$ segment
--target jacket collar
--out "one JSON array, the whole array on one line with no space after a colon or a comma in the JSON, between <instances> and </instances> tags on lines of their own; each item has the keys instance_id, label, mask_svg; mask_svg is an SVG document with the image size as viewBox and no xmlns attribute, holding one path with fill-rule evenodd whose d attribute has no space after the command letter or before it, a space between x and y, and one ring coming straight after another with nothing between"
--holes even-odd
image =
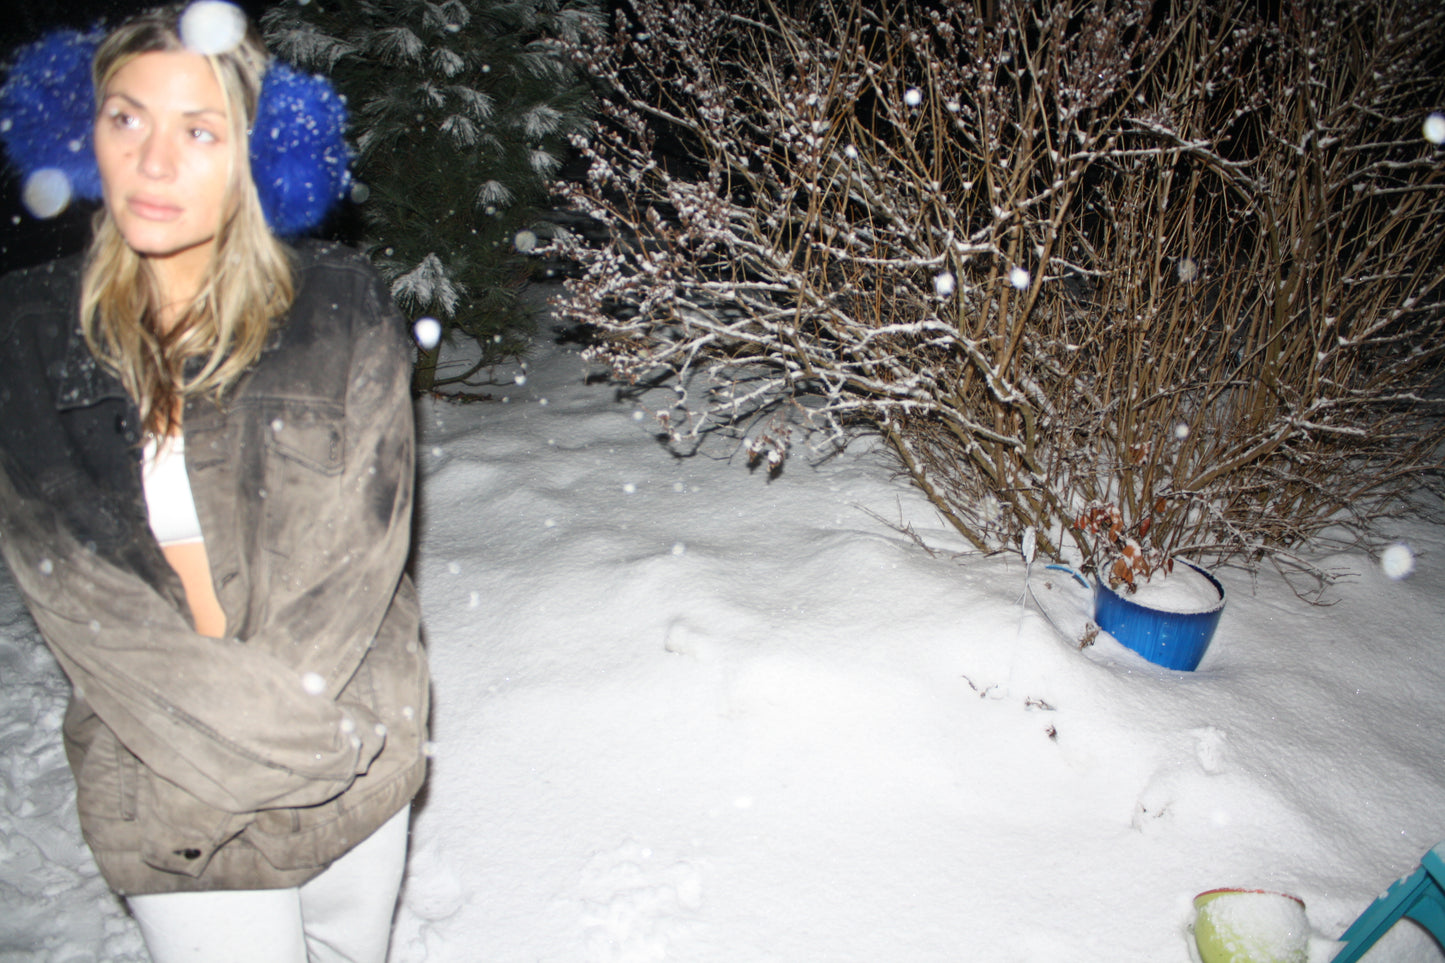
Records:
<instances>
[{"instance_id":1,"label":"jacket collar","mask_svg":"<svg viewBox=\"0 0 1445 963\"><path fill-rule=\"evenodd\" d=\"M61 315L68 323L63 345L46 372L47 380L53 385L56 409L61 411L87 407L103 400L128 398L122 384L95 359L85 341L79 318L80 283L83 258L77 255L56 262L55 270L71 275L62 281L64 303Z\"/></svg>"},{"instance_id":2,"label":"jacket collar","mask_svg":"<svg viewBox=\"0 0 1445 963\"><path fill-rule=\"evenodd\" d=\"M101 401L113 399L128 400L128 395L119 380L96 360L85 341L78 319L71 326L64 349L59 360L52 365L51 380L56 387L55 396L57 410L67 410L91 406ZM68 316L75 317L77 312L71 311Z\"/></svg>"},{"instance_id":3,"label":"jacket collar","mask_svg":"<svg viewBox=\"0 0 1445 963\"><path fill-rule=\"evenodd\" d=\"M79 319L79 292L81 259L77 257L63 262L67 269L74 272L74 277L69 285L65 316L72 319L60 360L54 363L48 373L49 379L55 386L56 409L61 411L87 407L101 401L117 399L129 402L129 397L122 384L112 373L96 360L85 340ZM281 348L285 338L283 323L274 323L261 352L268 354ZM204 362L194 357L189 363L197 366ZM307 260L314 260L307 248Z\"/></svg>"}]
</instances>

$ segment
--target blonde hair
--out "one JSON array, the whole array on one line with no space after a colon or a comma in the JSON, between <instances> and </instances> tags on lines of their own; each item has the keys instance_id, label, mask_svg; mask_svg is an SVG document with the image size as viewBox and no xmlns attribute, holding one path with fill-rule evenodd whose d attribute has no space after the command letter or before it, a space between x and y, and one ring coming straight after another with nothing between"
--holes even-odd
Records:
<instances>
[{"instance_id":1,"label":"blonde hair","mask_svg":"<svg viewBox=\"0 0 1445 963\"><path fill-rule=\"evenodd\" d=\"M158 282L148 262L126 244L104 204L96 214L82 277L80 307L82 331L92 353L117 375L139 408L145 429L161 436L176 430L179 407L192 397L210 394L218 400L259 356L273 320L286 312L295 296L291 251L270 232L250 173L248 133L255 116L268 56L253 23L242 43L232 51L207 57L221 87L228 114L233 148L230 184L202 287L174 325L164 332L157 322L162 304ZM156 8L133 17L109 34L97 51L92 69L98 107L112 78L126 64L145 53L184 51L178 27L182 6Z\"/></svg>"}]
</instances>

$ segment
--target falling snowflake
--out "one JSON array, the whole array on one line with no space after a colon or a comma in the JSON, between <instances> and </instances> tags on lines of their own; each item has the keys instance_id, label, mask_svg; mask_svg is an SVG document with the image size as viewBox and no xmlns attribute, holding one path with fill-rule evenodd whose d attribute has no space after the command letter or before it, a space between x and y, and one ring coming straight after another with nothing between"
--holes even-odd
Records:
<instances>
[{"instance_id":1,"label":"falling snowflake","mask_svg":"<svg viewBox=\"0 0 1445 963\"><path fill-rule=\"evenodd\" d=\"M1181 422L1174 427L1174 437L1179 440L1183 440L1187 438L1190 433L1189 424Z\"/></svg>"},{"instance_id":2,"label":"falling snowflake","mask_svg":"<svg viewBox=\"0 0 1445 963\"><path fill-rule=\"evenodd\" d=\"M42 168L33 172L26 178L22 190L22 202L34 217L41 219L50 219L62 212L69 204L72 197L71 182L65 173L56 168Z\"/></svg>"},{"instance_id":3,"label":"falling snowflake","mask_svg":"<svg viewBox=\"0 0 1445 963\"><path fill-rule=\"evenodd\" d=\"M904 101L907 106L916 108L922 104L922 92L916 87L907 89L904 95Z\"/></svg>"},{"instance_id":4,"label":"falling snowflake","mask_svg":"<svg viewBox=\"0 0 1445 963\"><path fill-rule=\"evenodd\" d=\"M1409 546L1402 542L1396 542L1385 548L1380 557L1380 563L1382 570L1386 576L1394 580L1401 580L1407 577L1415 570L1415 556Z\"/></svg>"},{"instance_id":5,"label":"falling snowflake","mask_svg":"<svg viewBox=\"0 0 1445 963\"><path fill-rule=\"evenodd\" d=\"M1445 113L1433 112L1425 120L1423 126L1423 135L1430 143L1438 145L1445 144Z\"/></svg>"},{"instance_id":6,"label":"falling snowflake","mask_svg":"<svg viewBox=\"0 0 1445 963\"><path fill-rule=\"evenodd\" d=\"M955 289L955 279L952 273L945 271L935 276L933 281L936 294L942 298L947 297L953 293Z\"/></svg>"},{"instance_id":7,"label":"falling snowflake","mask_svg":"<svg viewBox=\"0 0 1445 963\"><path fill-rule=\"evenodd\" d=\"M1186 284L1195 280L1198 276L1198 265L1192 258L1184 257L1179 260L1176 267L1176 273L1179 281Z\"/></svg>"},{"instance_id":8,"label":"falling snowflake","mask_svg":"<svg viewBox=\"0 0 1445 963\"><path fill-rule=\"evenodd\" d=\"M414 337L420 347L424 350L429 351L435 348L440 340L442 332L442 326L438 320L432 317L423 317L416 321L413 328Z\"/></svg>"},{"instance_id":9,"label":"falling snowflake","mask_svg":"<svg viewBox=\"0 0 1445 963\"><path fill-rule=\"evenodd\" d=\"M308 694L313 695L321 695L325 690L326 686L323 677L317 673L313 672L307 672L302 675L301 680L302 689Z\"/></svg>"},{"instance_id":10,"label":"falling snowflake","mask_svg":"<svg viewBox=\"0 0 1445 963\"><path fill-rule=\"evenodd\" d=\"M1017 266L1010 269L1008 273L1008 280L1010 285L1019 290L1026 290L1030 284L1030 273L1025 269Z\"/></svg>"},{"instance_id":11,"label":"falling snowflake","mask_svg":"<svg viewBox=\"0 0 1445 963\"><path fill-rule=\"evenodd\" d=\"M524 229L517 232L514 238L514 245L519 252L524 254L529 253L537 247L538 241L537 235L534 232Z\"/></svg>"},{"instance_id":12,"label":"falling snowflake","mask_svg":"<svg viewBox=\"0 0 1445 963\"><path fill-rule=\"evenodd\" d=\"M226 53L236 48L244 39L248 26L246 15L239 7L223 0L196 0L185 9L180 19L179 31L182 42L187 49L202 55L217 55Z\"/></svg>"}]
</instances>

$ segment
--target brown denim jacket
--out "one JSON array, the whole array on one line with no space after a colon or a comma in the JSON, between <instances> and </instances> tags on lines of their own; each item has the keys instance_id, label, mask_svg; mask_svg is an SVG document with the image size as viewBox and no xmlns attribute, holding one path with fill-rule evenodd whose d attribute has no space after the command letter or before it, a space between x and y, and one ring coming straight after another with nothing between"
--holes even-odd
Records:
<instances>
[{"instance_id":1,"label":"brown denim jacket","mask_svg":"<svg viewBox=\"0 0 1445 963\"><path fill-rule=\"evenodd\" d=\"M91 357L77 325L79 260L72 259L0 278L0 547L45 639L75 688L64 731L84 834L108 883L120 893L283 887L306 882L406 805L424 780L428 684L415 592L403 569L408 552L413 498L414 446L406 334L388 295L365 259L340 247L311 244L297 251L298 295L257 362L221 402L191 401L184 412L186 465L228 636L218 640L195 633L180 585L149 529L141 484L137 411L117 381Z\"/></svg>"}]
</instances>

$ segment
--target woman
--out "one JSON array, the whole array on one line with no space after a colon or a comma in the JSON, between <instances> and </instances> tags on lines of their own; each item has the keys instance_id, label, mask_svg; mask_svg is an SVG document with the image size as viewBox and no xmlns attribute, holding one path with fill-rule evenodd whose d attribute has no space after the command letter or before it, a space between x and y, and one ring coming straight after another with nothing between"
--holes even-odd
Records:
<instances>
[{"instance_id":1,"label":"woman","mask_svg":"<svg viewBox=\"0 0 1445 963\"><path fill-rule=\"evenodd\" d=\"M335 158L314 145L316 113L335 99L319 82L271 65L251 24L228 50L200 54L182 42L183 10L176 6L139 15L107 35L92 59L93 156L104 198L86 254L0 279L0 545L40 629L75 688L63 730L84 834L108 883L127 899L156 961L383 960L404 863L409 805L423 779L428 686L414 590L404 573L412 505L413 439L405 332L386 291L362 257L330 245L284 246L269 225L310 226L338 185ZM8 96L56 81L17 69L5 84ZM295 179L314 197L330 177L322 204L297 219ZM33 168L27 145L11 139L11 157ZM291 110L272 82L290 82ZM302 153L276 165L275 151Z\"/></svg>"}]
</instances>

